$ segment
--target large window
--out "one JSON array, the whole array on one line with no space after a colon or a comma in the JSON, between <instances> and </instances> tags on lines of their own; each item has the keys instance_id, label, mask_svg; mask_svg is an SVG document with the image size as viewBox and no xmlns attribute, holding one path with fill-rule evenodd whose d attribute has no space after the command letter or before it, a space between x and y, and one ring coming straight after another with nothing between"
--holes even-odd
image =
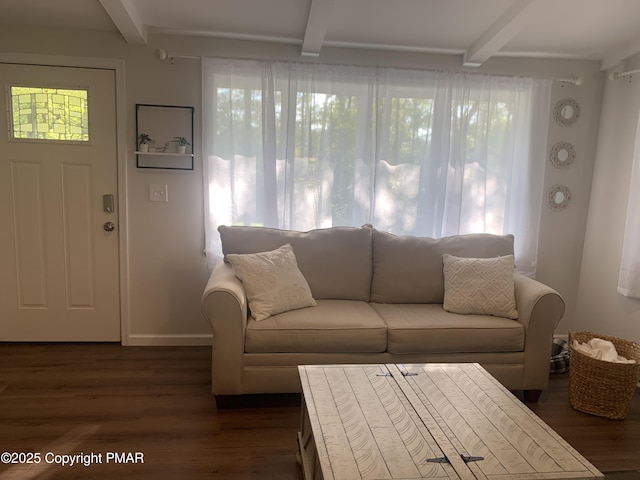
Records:
<instances>
[{"instance_id":1,"label":"large window","mask_svg":"<svg viewBox=\"0 0 640 480\"><path fill-rule=\"evenodd\" d=\"M437 237L476 232L515 234L518 269L531 274L535 269L549 105L550 82L531 79L423 71L222 60L204 61L205 109L205 163L207 187L207 252L212 256L219 254L217 226L223 224L259 225L301 230L342 225L360 226L367 223L391 233Z\"/></svg>"}]
</instances>

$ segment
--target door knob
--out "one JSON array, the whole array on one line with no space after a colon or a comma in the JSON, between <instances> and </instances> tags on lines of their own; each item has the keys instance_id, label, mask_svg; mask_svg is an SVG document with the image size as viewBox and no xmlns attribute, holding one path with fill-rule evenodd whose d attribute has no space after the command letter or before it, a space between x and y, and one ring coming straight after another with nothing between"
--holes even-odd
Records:
<instances>
[{"instance_id":1,"label":"door knob","mask_svg":"<svg viewBox=\"0 0 640 480\"><path fill-rule=\"evenodd\" d=\"M110 232L114 230L115 229L115 225L113 222L107 221L109 222L104 223L103 228L105 231Z\"/></svg>"}]
</instances>

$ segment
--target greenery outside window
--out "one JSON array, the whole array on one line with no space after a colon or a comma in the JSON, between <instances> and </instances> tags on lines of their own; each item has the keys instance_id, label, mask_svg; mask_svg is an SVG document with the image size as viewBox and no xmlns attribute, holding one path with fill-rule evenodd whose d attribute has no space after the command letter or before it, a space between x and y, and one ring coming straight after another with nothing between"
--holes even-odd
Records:
<instances>
[{"instance_id":1,"label":"greenery outside window","mask_svg":"<svg viewBox=\"0 0 640 480\"><path fill-rule=\"evenodd\" d=\"M396 234L438 237L471 233L514 234L517 266L521 273L535 273L550 103L551 80L415 70L211 59L204 62L204 116L207 252L213 262L219 254L216 229L219 224L260 225L301 231L341 225L358 226L371 223L375 228Z\"/></svg>"}]
</instances>

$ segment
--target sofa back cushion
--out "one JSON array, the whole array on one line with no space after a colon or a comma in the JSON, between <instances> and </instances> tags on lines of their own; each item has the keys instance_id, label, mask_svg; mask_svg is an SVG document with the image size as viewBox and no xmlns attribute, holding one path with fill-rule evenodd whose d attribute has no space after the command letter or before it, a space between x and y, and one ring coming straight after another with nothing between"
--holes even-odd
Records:
<instances>
[{"instance_id":1,"label":"sofa back cushion","mask_svg":"<svg viewBox=\"0 0 640 480\"><path fill-rule=\"evenodd\" d=\"M446 237L435 239L426 237L398 236L373 229L373 274L371 290L371 301L381 303L443 303L444 297L443 257L445 253L459 257L476 258L488 258L514 254L514 235L471 234Z\"/></svg>"},{"instance_id":2,"label":"sofa back cushion","mask_svg":"<svg viewBox=\"0 0 640 480\"><path fill-rule=\"evenodd\" d=\"M343 299L369 301L372 271L372 228L336 227L305 232L258 227L234 226L219 226L219 230L224 255L254 253L270 251L288 243L292 245L300 270L307 281L315 299Z\"/></svg>"}]
</instances>

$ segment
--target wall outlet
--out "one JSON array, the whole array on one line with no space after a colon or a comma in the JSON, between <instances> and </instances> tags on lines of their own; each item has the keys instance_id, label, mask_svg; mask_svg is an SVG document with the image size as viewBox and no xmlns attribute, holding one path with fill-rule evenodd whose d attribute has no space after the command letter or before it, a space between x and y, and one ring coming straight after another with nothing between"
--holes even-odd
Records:
<instances>
[{"instance_id":1,"label":"wall outlet","mask_svg":"<svg viewBox=\"0 0 640 480\"><path fill-rule=\"evenodd\" d=\"M167 185L157 184L149 184L149 200L152 202L168 202L168 189Z\"/></svg>"}]
</instances>

